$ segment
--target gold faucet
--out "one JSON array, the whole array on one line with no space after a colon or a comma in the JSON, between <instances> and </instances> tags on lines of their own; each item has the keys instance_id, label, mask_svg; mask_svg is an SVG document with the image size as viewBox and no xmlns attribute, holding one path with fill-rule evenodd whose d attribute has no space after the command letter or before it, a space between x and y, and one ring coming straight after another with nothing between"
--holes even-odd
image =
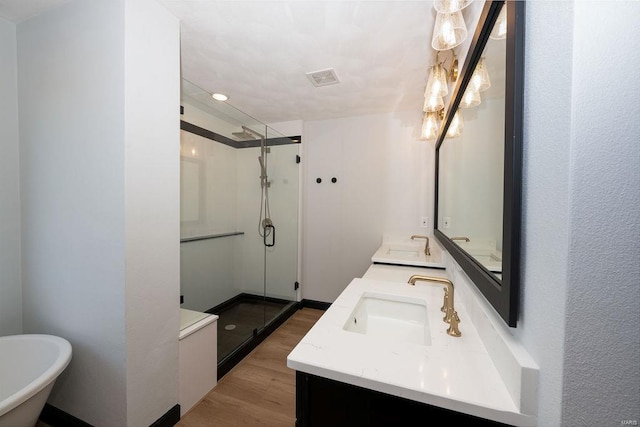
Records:
<instances>
[{"instance_id":1,"label":"gold faucet","mask_svg":"<svg viewBox=\"0 0 640 427\"><path fill-rule=\"evenodd\" d=\"M449 238L453 241L454 240L463 240L467 242L470 242L470 239L467 237L453 237Z\"/></svg>"},{"instance_id":2,"label":"gold faucet","mask_svg":"<svg viewBox=\"0 0 640 427\"><path fill-rule=\"evenodd\" d=\"M415 286L415 282L419 280L429 282L433 282L445 285L444 294L444 302L441 310L445 312L445 315L443 321L449 324L449 328L447 330L447 334L456 337L462 336L458 327L460 320L457 313L454 308L454 288L453 284L450 280L443 278L419 275L412 275L408 281L409 284Z\"/></svg>"},{"instance_id":3,"label":"gold faucet","mask_svg":"<svg viewBox=\"0 0 640 427\"><path fill-rule=\"evenodd\" d=\"M410 240L414 240L416 238L422 238L426 239L425 249L424 251L425 255L429 256L431 255L430 252L429 237L428 236L418 235L412 235Z\"/></svg>"}]
</instances>

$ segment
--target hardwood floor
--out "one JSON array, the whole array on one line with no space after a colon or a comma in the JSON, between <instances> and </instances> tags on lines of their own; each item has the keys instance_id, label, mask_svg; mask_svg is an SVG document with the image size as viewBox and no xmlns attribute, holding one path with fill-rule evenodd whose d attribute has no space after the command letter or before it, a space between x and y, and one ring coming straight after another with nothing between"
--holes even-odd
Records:
<instances>
[{"instance_id":1,"label":"hardwood floor","mask_svg":"<svg viewBox=\"0 0 640 427\"><path fill-rule=\"evenodd\" d=\"M235 367L219 380L217 386L184 416L176 426L181 427L198 427L213 426L217 427L258 426L278 427L283 426L291 427L295 425L295 371L286 366L286 357L299 341L320 317L325 311L309 308L301 308L288 319Z\"/></svg>"}]
</instances>

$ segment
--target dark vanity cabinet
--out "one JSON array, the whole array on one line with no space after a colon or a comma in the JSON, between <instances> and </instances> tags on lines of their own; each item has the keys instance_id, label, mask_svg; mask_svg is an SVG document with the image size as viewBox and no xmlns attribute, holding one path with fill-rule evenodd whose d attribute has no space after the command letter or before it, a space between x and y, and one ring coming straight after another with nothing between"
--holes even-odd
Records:
<instances>
[{"instance_id":1,"label":"dark vanity cabinet","mask_svg":"<svg viewBox=\"0 0 640 427\"><path fill-rule=\"evenodd\" d=\"M416 425L425 426L439 426L445 423L467 426L508 426L501 423L457 412L372 390L301 372L296 370L296 427L334 427L338 426L353 427L395 427Z\"/></svg>"}]
</instances>

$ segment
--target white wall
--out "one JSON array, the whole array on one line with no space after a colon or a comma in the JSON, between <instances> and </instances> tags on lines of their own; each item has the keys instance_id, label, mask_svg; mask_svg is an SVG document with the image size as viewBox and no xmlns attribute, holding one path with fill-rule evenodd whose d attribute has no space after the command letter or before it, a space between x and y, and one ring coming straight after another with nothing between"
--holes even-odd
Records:
<instances>
[{"instance_id":1,"label":"white wall","mask_svg":"<svg viewBox=\"0 0 640 427\"><path fill-rule=\"evenodd\" d=\"M640 82L635 78L611 78L620 70L640 70L640 28L636 20L640 15L640 3L635 1L616 2L614 9L606 2L576 2L574 8L574 37L572 95L572 132L570 141L569 214L571 219L569 233L568 288L566 306L566 335L562 424L620 425L625 420L640 420L640 326L640 125ZM603 108L602 100L614 95L610 108Z\"/></svg>"},{"instance_id":2,"label":"white wall","mask_svg":"<svg viewBox=\"0 0 640 427\"><path fill-rule=\"evenodd\" d=\"M384 233L404 235L433 233L433 227L419 228L420 217L428 216L430 225L433 219L434 155L434 144L419 140L421 117L419 110L389 114L381 114L317 121L309 121L304 124L305 168L304 177L302 273L302 297L307 299L332 303L354 277L361 277L371 263L371 257L380 244ZM337 177L337 183L331 183L331 177ZM316 184L317 177L322 178L322 183Z\"/></svg>"},{"instance_id":3,"label":"white wall","mask_svg":"<svg viewBox=\"0 0 640 427\"><path fill-rule=\"evenodd\" d=\"M124 3L120 1L77 1L18 24L18 46L23 265L24 329L26 333L51 333L68 339L73 347L73 359L51 394L49 403L93 425L126 425L125 249L124 131Z\"/></svg>"},{"instance_id":4,"label":"white wall","mask_svg":"<svg viewBox=\"0 0 640 427\"><path fill-rule=\"evenodd\" d=\"M179 21L155 0L127 0L125 4L124 101L125 130L124 134L125 210L125 251L127 375L127 425L136 426L150 425L178 403L178 343L177 336L180 326L179 296L180 180L179 150L180 58Z\"/></svg>"},{"instance_id":5,"label":"white wall","mask_svg":"<svg viewBox=\"0 0 640 427\"><path fill-rule=\"evenodd\" d=\"M518 328L514 331L540 366L539 425L620 425L623 419L638 420L638 323L639 289L638 252L638 166L640 158L637 145L638 83L633 79L611 79L617 70L638 69L638 30L633 20L640 12L638 2L616 2L616 8L598 2L531 2L527 4L525 65L523 273L522 312ZM611 99L610 107L603 108L602 99Z\"/></svg>"},{"instance_id":6,"label":"white wall","mask_svg":"<svg viewBox=\"0 0 640 427\"><path fill-rule=\"evenodd\" d=\"M51 393L50 404L95 426L149 425L177 403L177 336L179 328L178 265L178 120L176 112L179 99L178 23L153 1L73 1L18 25L18 84L19 92L24 332L49 333L67 338L73 346L73 359Z\"/></svg>"},{"instance_id":7,"label":"white wall","mask_svg":"<svg viewBox=\"0 0 640 427\"><path fill-rule=\"evenodd\" d=\"M22 333L22 300L20 246L20 222L18 116L16 25L0 18L0 88L0 167L0 336Z\"/></svg>"}]
</instances>

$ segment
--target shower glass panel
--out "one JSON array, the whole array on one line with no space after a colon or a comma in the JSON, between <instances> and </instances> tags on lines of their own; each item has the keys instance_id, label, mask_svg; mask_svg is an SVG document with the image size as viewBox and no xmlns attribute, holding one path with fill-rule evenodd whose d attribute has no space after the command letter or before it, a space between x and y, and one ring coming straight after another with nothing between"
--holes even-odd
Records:
<instances>
[{"instance_id":1,"label":"shower glass panel","mask_svg":"<svg viewBox=\"0 0 640 427\"><path fill-rule=\"evenodd\" d=\"M296 302L295 284L297 279L299 173L296 158L299 151L299 138L284 136L227 103L213 100L210 94L183 79L181 104L181 282L182 308L219 315L218 328L218 364L223 373L230 369L228 365L239 357L258 338L294 310Z\"/></svg>"}]
</instances>

